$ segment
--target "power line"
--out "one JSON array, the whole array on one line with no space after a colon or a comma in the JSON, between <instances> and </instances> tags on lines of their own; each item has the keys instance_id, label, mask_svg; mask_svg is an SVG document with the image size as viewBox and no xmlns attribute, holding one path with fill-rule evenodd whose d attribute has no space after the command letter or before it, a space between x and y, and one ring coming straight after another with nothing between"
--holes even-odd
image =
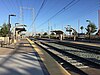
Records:
<instances>
[{"instance_id":1,"label":"power line","mask_svg":"<svg viewBox=\"0 0 100 75\"><path fill-rule=\"evenodd\" d=\"M17 3L16 7L19 9L20 9L20 5L21 7L19 0L16 0L16 5ZM18 14L17 19L19 23L20 21L20 15L19 11L21 10L18 10Z\"/></svg>"},{"instance_id":2,"label":"power line","mask_svg":"<svg viewBox=\"0 0 100 75\"><path fill-rule=\"evenodd\" d=\"M58 14L61 13L63 10L68 10L69 8L76 4L76 3L78 3L80 0L78 0L77 2L75 2L76 0L72 0L71 2L64 6L62 9L57 12L58 12L51 17L48 20L43 23L39 25L39 27L45 24L46 23L50 20L53 19L55 16L57 16ZM73 5L70 4L73 4ZM74 2L75 2L75 3ZM74 4L73 3L74 3ZM71 6L70 6L71 5ZM70 6L70 7L69 6ZM68 8L67 7L68 7ZM67 8L67 9L66 9Z\"/></svg>"},{"instance_id":3,"label":"power line","mask_svg":"<svg viewBox=\"0 0 100 75\"><path fill-rule=\"evenodd\" d=\"M15 4L12 2L14 1L10 1L8 0L8 2L10 6L11 9L15 12L17 11L14 10ZM14 6L11 5L14 4Z\"/></svg>"},{"instance_id":4,"label":"power line","mask_svg":"<svg viewBox=\"0 0 100 75\"><path fill-rule=\"evenodd\" d=\"M55 4L56 2L57 4L58 0L56 0L52 3L50 3L51 5L50 9L49 9L43 14L44 16L43 17L47 16L44 14L48 14L52 12L52 10L55 10L56 9ZM68 3L67 1L66 3ZM47 3L47 5L48 5L48 4Z\"/></svg>"},{"instance_id":5,"label":"power line","mask_svg":"<svg viewBox=\"0 0 100 75\"><path fill-rule=\"evenodd\" d=\"M18 11L17 8L18 4L17 1L12 1L14 0L10 1L12 0L9 1L13 11L15 12L13 13L17 15L16 18L17 20L17 18L18 14L17 16ZM13 5L14 5L14 6L13 7Z\"/></svg>"},{"instance_id":6,"label":"power line","mask_svg":"<svg viewBox=\"0 0 100 75\"><path fill-rule=\"evenodd\" d=\"M38 9L38 13L37 13L35 18L34 19L32 23L33 24L38 16L41 10L45 4L46 2L46 0L43 0L42 4L39 10Z\"/></svg>"},{"instance_id":7,"label":"power line","mask_svg":"<svg viewBox=\"0 0 100 75\"><path fill-rule=\"evenodd\" d=\"M85 12L83 11L85 10L81 11L81 13L84 12L83 14L79 14L81 15L77 18L82 18L86 17L86 16L98 11L95 10L93 10L99 6L97 6ZM74 18L74 20L75 20L75 19Z\"/></svg>"},{"instance_id":8,"label":"power line","mask_svg":"<svg viewBox=\"0 0 100 75\"><path fill-rule=\"evenodd\" d=\"M19 1L19 2L21 6L23 6L22 1L22 0Z\"/></svg>"},{"instance_id":9,"label":"power line","mask_svg":"<svg viewBox=\"0 0 100 75\"><path fill-rule=\"evenodd\" d=\"M30 26L32 26L36 20L41 11L45 4L47 0L43 0L43 1L35 17L34 20L33 20L31 25ZM29 28L30 28L31 27L29 27ZM29 29L28 28L28 30L29 30Z\"/></svg>"},{"instance_id":10,"label":"power line","mask_svg":"<svg viewBox=\"0 0 100 75\"><path fill-rule=\"evenodd\" d=\"M11 12L8 7L4 0L2 0L2 1L4 5L7 9L9 13Z\"/></svg>"}]
</instances>

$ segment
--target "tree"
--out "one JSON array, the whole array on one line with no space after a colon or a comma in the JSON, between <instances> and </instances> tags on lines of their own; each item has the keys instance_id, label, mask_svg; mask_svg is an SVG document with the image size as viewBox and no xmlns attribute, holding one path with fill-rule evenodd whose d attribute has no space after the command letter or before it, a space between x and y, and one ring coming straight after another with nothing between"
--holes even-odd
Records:
<instances>
[{"instance_id":1,"label":"tree","mask_svg":"<svg viewBox=\"0 0 100 75\"><path fill-rule=\"evenodd\" d=\"M48 35L46 31L43 35L46 36L44 35Z\"/></svg>"},{"instance_id":2,"label":"tree","mask_svg":"<svg viewBox=\"0 0 100 75\"><path fill-rule=\"evenodd\" d=\"M79 28L81 29L81 33L83 33L83 31L84 27L82 26Z\"/></svg>"},{"instance_id":3,"label":"tree","mask_svg":"<svg viewBox=\"0 0 100 75\"><path fill-rule=\"evenodd\" d=\"M8 25L5 23L4 23L1 28L0 31L0 36L5 37L6 37L9 32Z\"/></svg>"},{"instance_id":4,"label":"tree","mask_svg":"<svg viewBox=\"0 0 100 75\"><path fill-rule=\"evenodd\" d=\"M51 35L55 35L54 32L51 32L50 36Z\"/></svg>"},{"instance_id":5,"label":"tree","mask_svg":"<svg viewBox=\"0 0 100 75\"><path fill-rule=\"evenodd\" d=\"M39 33L36 35L40 36L42 34Z\"/></svg>"},{"instance_id":6,"label":"tree","mask_svg":"<svg viewBox=\"0 0 100 75\"><path fill-rule=\"evenodd\" d=\"M100 29L99 29L96 34L96 35L100 35Z\"/></svg>"},{"instance_id":7,"label":"tree","mask_svg":"<svg viewBox=\"0 0 100 75\"><path fill-rule=\"evenodd\" d=\"M90 33L90 35L96 32L97 30L96 25L95 24L90 22L87 27L88 28L84 28L87 30L87 33L85 33L89 35Z\"/></svg>"}]
</instances>

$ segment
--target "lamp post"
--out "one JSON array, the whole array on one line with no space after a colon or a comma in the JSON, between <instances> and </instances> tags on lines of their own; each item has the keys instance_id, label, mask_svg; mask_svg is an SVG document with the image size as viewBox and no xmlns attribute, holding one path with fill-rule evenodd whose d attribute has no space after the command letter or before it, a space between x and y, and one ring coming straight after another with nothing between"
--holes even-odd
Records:
<instances>
[{"instance_id":1,"label":"lamp post","mask_svg":"<svg viewBox=\"0 0 100 75\"><path fill-rule=\"evenodd\" d=\"M90 25L89 27L89 38L90 40L91 31L92 29Z\"/></svg>"},{"instance_id":2,"label":"lamp post","mask_svg":"<svg viewBox=\"0 0 100 75\"><path fill-rule=\"evenodd\" d=\"M11 27L10 20L10 16L17 16L13 14L10 14L8 17L8 22L9 32Z\"/></svg>"},{"instance_id":3,"label":"lamp post","mask_svg":"<svg viewBox=\"0 0 100 75\"><path fill-rule=\"evenodd\" d=\"M8 17L8 30L9 30L8 34L9 40L9 45L10 43L10 30L11 26L10 21L10 16L17 16L13 14L10 14Z\"/></svg>"},{"instance_id":4,"label":"lamp post","mask_svg":"<svg viewBox=\"0 0 100 75\"><path fill-rule=\"evenodd\" d=\"M68 30L70 37L69 37L71 40L71 25L67 25Z\"/></svg>"},{"instance_id":5,"label":"lamp post","mask_svg":"<svg viewBox=\"0 0 100 75\"><path fill-rule=\"evenodd\" d=\"M16 24L20 24L19 23L15 23L15 40L16 38Z\"/></svg>"}]
</instances>

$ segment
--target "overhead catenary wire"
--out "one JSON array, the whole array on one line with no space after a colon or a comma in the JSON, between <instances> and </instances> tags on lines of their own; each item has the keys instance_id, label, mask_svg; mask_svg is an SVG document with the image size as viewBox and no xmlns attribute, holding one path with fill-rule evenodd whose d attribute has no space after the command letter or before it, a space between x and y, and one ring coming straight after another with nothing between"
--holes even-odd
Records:
<instances>
[{"instance_id":1,"label":"overhead catenary wire","mask_svg":"<svg viewBox=\"0 0 100 75\"><path fill-rule=\"evenodd\" d=\"M91 8L89 7L88 6L87 11L82 10L80 15L79 18L87 17L87 15L89 15L93 13L93 12L97 12L99 5L98 7L99 4L97 2L97 5L96 3L94 7L93 4ZM96 10L96 8L97 8L97 9ZM82 14L82 15L81 16L81 14Z\"/></svg>"},{"instance_id":2,"label":"overhead catenary wire","mask_svg":"<svg viewBox=\"0 0 100 75\"><path fill-rule=\"evenodd\" d=\"M15 17L17 21L19 19L18 16L18 9L17 11L18 6L18 2L16 1L15 1L11 0L13 1L9 0L11 6L13 11L13 15L14 14L17 16Z\"/></svg>"},{"instance_id":3,"label":"overhead catenary wire","mask_svg":"<svg viewBox=\"0 0 100 75\"><path fill-rule=\"evenodd\" d=\"M36 20L41 11L45 4L47 0L43 0L43 1L35 17L33 21L32 22L32 23L29 28L28 30L29 30Z\"/></svg>"},{"instance_id":4,"label":"overhead catenary wire","mask_svg":"<svg viewBox=\"0 0 100 75\"><path fill-rule=\"evenodd\" d=\"M8 1L8 3L7 2L7 1L3 0L2 1L4 5L8 11L8 15L13 13L12 12L11 10L13 10L12 5L11 8L7 8L9 7L7 6L9 2L10 4L10 1L8 0ZM8 20L8 19L7 18L7 20Z\"/></svg>"},{"instance_id":5,"label":"overhead catenary wire","mask_svg":"<svg viewBox=\"0 0 100 75\"><path fill-rule=\"evenodd\" d=\"M4 0L2 0L3 3L6 8L7 8L8 12L8 13L12 13L11 12L6 3Z\"/></svg>"},{"instance_id":6,"label":"overhead catenary wire","mask_svg":"<svg viewBox=\"0 0 100 75\"><path fill-rule=\"evenodd\" d=\"M97 6L85 12L83 11L85 10L81 11L82 12L80 13L84 12L82 15L80 14L81 15L77 18L84 18L88 19L86 17L91 14L98 11L95 10L93 10L99 6ZM73 19L73 21L75 20L77 19ZM95 15L94 17L96 17Z\"/></svg>"},{"instance_id":7,"label":"overhead catenary wire","mask_svg":"<svg viewBox=\"0 0 100 75\"><path fill-rule=\"evenodd\" d=\"M13 13L17 11L14 11L17 9L14 9L15 5L14 3L13 2L13 1L8 0L9 5L11 6L10 8L10 10L11 8ZM13 3L14 5L13 7Z\"/></svg>"},{"instance_id":8,"label":"overhead catenary wire","mask_svg":"<svg viewBox=\"0 0 100 75\"><path fill-rule=\"evenodd\" d=\"M16 0L16 2L18 6L16 6L19 10L21 6L21 4L19 1L21 0ZM18 22L20 22L20 14L19 12L17 18ZM17 11L20 12L20 10Z\"/></svg>"},{"instance_id":9,"label":"overhead catenary wire","mask_svg":"<svg viewBox=\"0 0 100 75\"><path fill-rule=\"evenodd\" d=\"M52 19L59 14L62 13L62 11L67 10L80 1L80 0L77 1L77 2L75 2L76 0L73 0L63 7L61 10L60 10L52 16L47 20L45 22L39 25L39 27L43 25L46 23L50 20ZM72 3L73 5L71 5ZM75 2L75 3L74 2ZM74 3L74 4L73 3ZM71 6L70 5L71 5Z\"/></svg>"},{"instance_id":10,"label":"overhead catenary wire","mask_svg":"<svg viewBox=\"0 0 100 75\"><path fill-rule=\"evenodd\" d=\"M77 3L77 2L81 0L78 0L72 5L68 7L71 7ZM63 11L59 13L59 15L66 10L69 10L67 9L63 10ZM46 13L50 13L50 8L49 11L45 13L46 14ZM53 5L52 10L54 10L54 6ZM56 4L58 2L57 0ZM70 1L69 0L69 2L70 2ZM67 1L67 3L68 3L68 2ZM44 15L44 16L45 16L45 15Z\"/></svg>"},{"instance_id":11,"label":"overhead catenary wire","mask_svg":"<svg viewBox=\"0 0 100 75\"><path fill-rule=\"evenodd\" d=\"M34 23L39 14L41 10L45 4L46 0L43 0L42 4L37 14L36 15L36 16L33 21L32 24Z\"/></svg>"}]
</instances>

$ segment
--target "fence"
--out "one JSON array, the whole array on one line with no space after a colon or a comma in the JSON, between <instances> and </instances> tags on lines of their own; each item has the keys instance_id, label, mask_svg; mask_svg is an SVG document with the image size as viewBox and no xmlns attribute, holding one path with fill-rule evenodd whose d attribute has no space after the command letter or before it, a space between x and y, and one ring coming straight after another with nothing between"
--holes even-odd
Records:
<instances>
[{"instance_id":1,"label":"fence","mask_svg":"<svg viewBox=\"0 0 100 75\"><path fill-rule=\"evenodd\" d=\"M9 37L0 37L0 41L3 41L5 43L9 43Z\"/></svg>"}]
</instances>

